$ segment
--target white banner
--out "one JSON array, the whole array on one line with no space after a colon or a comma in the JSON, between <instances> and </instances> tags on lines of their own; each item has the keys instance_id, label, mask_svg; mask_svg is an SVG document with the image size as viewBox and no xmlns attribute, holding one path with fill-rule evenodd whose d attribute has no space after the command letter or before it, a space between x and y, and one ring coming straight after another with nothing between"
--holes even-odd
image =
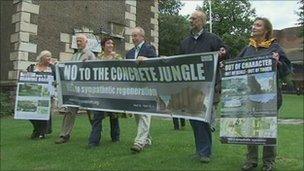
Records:
<instances>
[{"instance_id":1,"label":"white banner","mask_svg":"<svg viewBox=\"0 0 304 171\"><path fill-rule=\"evenodd\" d=\"M49 120L50 116L51 108L51 97L53 89L52 83L54 79L53 80L53 76L48 73L21 72L19 76L19 80L17 86L16 98L15 107L15 112L14 119L24 119L29 120L27 119L38 120Z\"/></svg>"}]
</instances>

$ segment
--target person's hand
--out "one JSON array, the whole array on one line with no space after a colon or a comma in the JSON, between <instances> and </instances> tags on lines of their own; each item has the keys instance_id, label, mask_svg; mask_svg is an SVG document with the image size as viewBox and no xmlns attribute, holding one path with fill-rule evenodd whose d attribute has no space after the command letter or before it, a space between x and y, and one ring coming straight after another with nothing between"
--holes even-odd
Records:
<instances>
[{"instance_id":1,"label":"person's hand","mask_svg":"<svg viewBox=\"0 0 304 171\"><path fill-rule=\"evenodd\" d=\"M279 53L275 52L273 52L272 57L274 60L275 58L276 64L277 66L278 64L281 65L281 62L279 60L280 56Z\"/></svg>"},{"instance_id":2,"label":"person's hand","mask_svg":"<svg viewBox=\"0 0 304 171\"><path fill-rule=\"evenodd\" d=\"M222 60L220 63L219 61L219 65L220 69L224 69L224 64Z\"/></svg>"},{"instance_id":3,"label":"person's hand","mask_svg":"<svg viewBox=\"0 0 304 171\"><path fill-rule=\"evenodd\" d=\"M89 60L86 58L84 58L82 62L87 62Z\"/></svg>"},{"instance_id":4,"label":"person's hand","mask_svg":"<svg viewBox=\"0 0 304 171\"><path fill-rule=\"evenodd\" d=\"M138 56L136 60L136 61L138 64L142 64L144 61L145 60L149 58L142 56Z\"/></svg>"},{"instance_id":5,"label":"person's hand","mask_svg":"<svg viewBox=\"0 0 304 171\"><path fill-rule=\"evenodd\" d=\"M142 56L138 56L137 59L138 60L142 61L149 58Z\"/></svg>"},{"instance_id":6,"label":"person's hand","mask_svg":"<svg viewBox=\"0 0 304 171\"><path fill-rule=\"evenodd\" d=\"M109 58L110 60L115 59L116 53L117 52L112 51L110 54Z\"/></svg>"},{"instance_id":7,"label":"person's hand","mask_svg":"<svg viewBox=\"0 0 304 171\"><path fill-rule=\"evenodd\" d=\"M51 65L56 65L58 61L56 59L52 58L51 59L49 63Z\"/></svg>"},{"instance_id":8,"label":"person's hand","mask_svg":"<svg viewBox=\"0 0 304 171\"><path fill-rule=\"evenodd\" d=\"M223 59L221 62L220 59L222 59L224 54L223 55L222 51L218 51L218 60L220 61L219 64L220 69L223 69L224 67Z\"/></svg>"},{"instance_id":9,"label":"person's hand","mask_svg":"<svg viewBox=\"0 0 304 171\"><path fill-rule=\"evenodd\" d=\"M52 84L52 86L57 87L58 83L55 81L53 81Z\"/></svg>"}]
</instances>

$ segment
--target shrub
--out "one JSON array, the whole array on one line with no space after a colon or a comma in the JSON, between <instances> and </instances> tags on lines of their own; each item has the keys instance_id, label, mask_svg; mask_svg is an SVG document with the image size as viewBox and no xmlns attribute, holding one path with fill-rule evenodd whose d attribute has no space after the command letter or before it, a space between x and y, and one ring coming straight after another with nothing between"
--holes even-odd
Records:
<instances>
[{"instance_id":1,"label":"shrub","mask_svg":"<svg viewBox=\"0 0 304 171\"><path fill-rule=\"evenodd\" d=\"M13 115L14 107L10 98L9 99L9 95L6 93L0 92L0 117L6 116L10 116Z\"/></svg>"}]
</instances>

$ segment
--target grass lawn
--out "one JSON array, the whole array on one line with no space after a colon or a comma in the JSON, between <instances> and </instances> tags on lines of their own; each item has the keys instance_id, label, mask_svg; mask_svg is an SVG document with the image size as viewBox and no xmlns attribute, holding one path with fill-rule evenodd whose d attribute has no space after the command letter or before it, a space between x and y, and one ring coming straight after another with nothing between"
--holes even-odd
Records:
<instances>
[{"instance_id":1,"label":"grass lawn","mask_svg":"<svg viewBox=\"0 0 304 171\"><path fill-rule=\"evenodd\" d=\"M298 119L304 119L304 110L303 106L304 102L304 97L303 95L299 95L283 94L283 104L280 110L279 114L279 118Z\"/></svg>"},{"instance_id":2,"label":"grass lawn","mask_svg":"<svg viewBox=\"0 0 304 171\"><path fill-rule=\"evenodd\" d=\"M233 145L221 144L219 141L219 128L213 136L214 144L212 160L209 164L203 164L189 157L195 151L193 135L189 122L187 122L186 129L181 131L175 131L171 120L166 120L155 117L152 118L151 133L153 140L153 145L140 154L131 154L129 149L132 144L137 129L135 123L134 118L126 118L120 119L121 133L121 140L118 144L110 141L108 117L104 121L104 133L102 136L102 146L92 149L86 148L90 127L86 116L82 115L77 118L71 141L67 144L59 145L53 143L58 136L62 120L62 116L56 115L53 121L53 133L43 140L33 140L29 139L32 129L30 122L21 120L14 120L9 118L1 119L1 170L239 170L245 158L245 146L241 145ZM303 170L303 125L279 125L279 137L277 163L277 170Z\"/></svg>"}]
</instances>

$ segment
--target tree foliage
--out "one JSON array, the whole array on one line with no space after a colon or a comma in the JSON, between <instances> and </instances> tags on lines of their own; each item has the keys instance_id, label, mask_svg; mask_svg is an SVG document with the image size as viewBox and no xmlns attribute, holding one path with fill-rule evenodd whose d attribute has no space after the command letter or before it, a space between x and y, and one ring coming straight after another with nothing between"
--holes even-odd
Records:
<instances>
[{"instance_id":1,"label":"tree foliage","mask_svg":"<svg viewBox=\"0 0 304 171\"><path fill-rule=\"evenodd\" d=\"M183 5L180 1L181 0L159 0L159 10L161 14L167 14L174 15L178 15L179 11Z\"/></svg>"},{"instance_id":2,"label":"tree foliage","mask_svg":"<svg viewBox=\"0 0 304 171\"><path fill-rule=\"evenodd\" d=\"M231 47L232 55L235 56L240 52L240 50L248 44L248 39L250 35L252 22L255 16L255 10L251 8L251 3L247 0L241 0L237 1L225 0L211 0L212 14L212 32L220 36L227 45ZM204 3L202 7L205 12L209 15L209 7L208 2L204 1ZM209 27L209 23L206 28L207 30Z\"/></svg>"},{"instance_id":3,"label":"tree foliage","mask_svg":"<svg viewBox=\"0 0 304 171\"><path fill-rule=\"evenodd\" d=\"M298 22L299 20L298 26L299 24L302 28L302 30L300 34L301 37L304 37L303 26L304 28L304 0L300 0L298 3L300 4L299 12L297 12L297 14L299 17Z\"/></svg>"},{"instance_id":4,"label":"tree foliage","mask_svg":"<svg viewBox=\"0 0 304 171\"><path fill-rule=\"evenodd\" d=\"M186 18L182 16L178 15L162 14L160 14L159 19L159 42L160 46L159 47L159 51L161 55L169 56L178 54L179 48L179 46L181 42L189 33L189 24Z\"/></svg>"},{"instance_id":5,"label":"tree foliage","mask_svg":"<svg viewBox=\"0 0 304 171\"><path fill-rule=\"evenodd\" d=\"M159 12L160 10L159 19L159 51L160 55L162 55L169 56L178 54L179 46L182 40L188 35L189 31L189 23L185 17L178 15L179 10L180 10L183 5L180 1L181 0L160 0L159 3Z\"/></svg>"}]
</instances>

